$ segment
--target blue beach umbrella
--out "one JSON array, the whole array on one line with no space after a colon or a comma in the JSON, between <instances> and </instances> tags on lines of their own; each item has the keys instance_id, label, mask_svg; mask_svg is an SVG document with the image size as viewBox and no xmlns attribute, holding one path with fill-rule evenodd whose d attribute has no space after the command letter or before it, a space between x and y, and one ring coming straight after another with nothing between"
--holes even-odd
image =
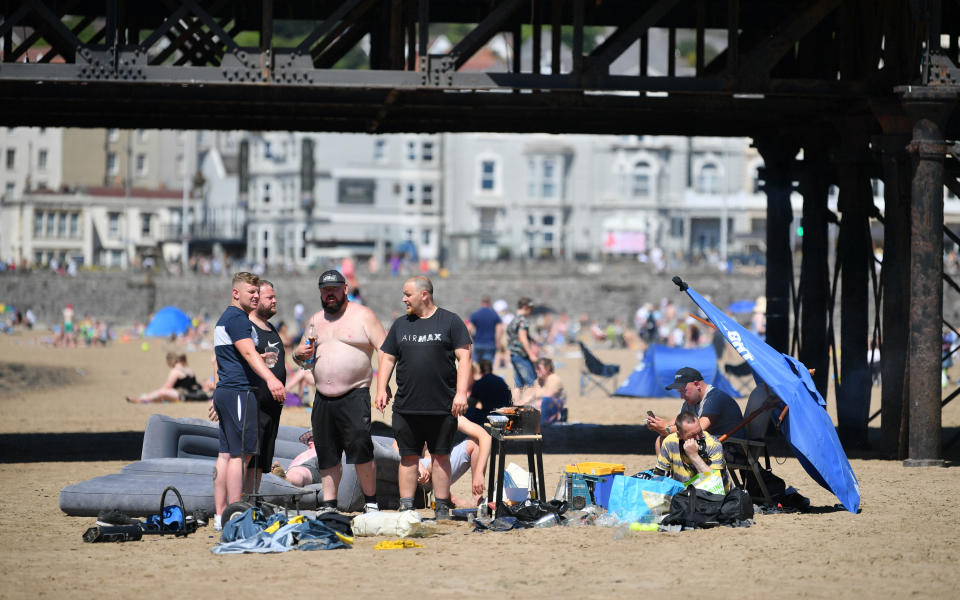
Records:
<instances>
[{"instance_id":1,"label":"blue beach umbrella","mask_svg":"<svg viewBox=\"0 0 960 600\"><path fill-rule=\"evenodd\" d=\"M674 277L673 282L692 299L751 367L757 383L766 383L789 408L781 429L802 466L815 481L834 494L848 511L857 513L860 501L860 488L825 407L826 403L817 390L807 368L799 360L775 350L702 297L678 277Z\"/></svg>"},{"instance_id":2,"label":"blue beach umbrella","mask_svg":"<svg viewBox=\"0 0 960 600\"><path fill-rule=\"evenodd\" d=\"M174 334L182 334L188 331L192 324L189 316L183 311L175 306L166 306L157 311L153 318L147 326L144 332L144 336L155 337L165 337Z\"/></svg>"}]
</instances>

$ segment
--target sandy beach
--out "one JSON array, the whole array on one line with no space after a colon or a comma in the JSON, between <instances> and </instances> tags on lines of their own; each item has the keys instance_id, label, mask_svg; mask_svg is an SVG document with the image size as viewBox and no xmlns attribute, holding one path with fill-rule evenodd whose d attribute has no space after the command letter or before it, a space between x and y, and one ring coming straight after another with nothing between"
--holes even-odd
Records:
<instances>
[{"instance_id":1,"label":"sandy beach","mask_svg":"<svg viewBox=\"0 0 960 600\"><path fill-rule=\"evenodd\" d=\"M126 544L86 544L80 537L95 519L65 516L58 507L58 492L67 485L112 472L139 458L139 444L146 418L157 412L180 417L205 417L205 403L130 405L123 397L158 387L166 374L163 356L170 347L163 340L151 340L146 351L137 343L116 343L105 348L55 349L33 343L33 335L19 333L0 337L0 536L0 598L105 598L137 596L143 600L175 596L198 597L226 594L236 598L325 594L413 598L484 597L581 598L591 594L618 597L650 593L752 598L947 598L956 595L953 573L960 558L960 544L956 537L958 486L951 468L911 469L866 452L850 460L862 488L862 512L858 516L834 507L838 500L811 480L793 457L780 452L773 470L809 498L814 508L809 514L758 515L754 526L678 533L637 533L620 540L607 528L556 528L480 534L464 523L443 523L440 535L422 540L423 549L375 552L374 545L383 538L357 538L353 549L323 552L291 552L281 555L215 556L209 551L219 537L209 526L186 538L156 537ZM555 358L569 394L570 421L601 426L571 425L570 443L544 449L548 492L552 492L564 464L589 460L624 463L629 474L653 464L652 438L642 425L646 409L672 417L679 407L679 400L610 398L599 392L578 396L579 360L571 347L559 349ZM637 364L635 351L599 349L602 360L619 363L625 377ZM301 407L289 407L283 413L283 424L309 426L309 414ZM944 408L943 424L954 432L960 423L960 401ZM210 376L209 352L188 355L199 376ZM956 466L960 449L957 444L946 453L948 467ZM464 478L453 491L466 494L469 479ZM879 407L879 389L874 387L873 405Z\"/></svg>"}]
</instances>

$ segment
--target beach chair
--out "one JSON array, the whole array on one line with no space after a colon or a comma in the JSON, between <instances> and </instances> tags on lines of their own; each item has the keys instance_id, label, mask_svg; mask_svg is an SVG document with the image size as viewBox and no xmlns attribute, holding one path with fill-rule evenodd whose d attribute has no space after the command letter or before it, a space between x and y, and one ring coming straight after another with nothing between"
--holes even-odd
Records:
<instances>
[{"instance_id":1,"label":"beach chair","mask_svg":"<svg viewBox=\"0 0 960 600\"><path fill-rule=\"evenodd\" d=\"M742 395L748 395L754 384L753 373L751 368L748 363L744 362L739 364L724 364L724 370L736 390Z\"/></svg>"},{"instance_id":2,"label":"beach chair","mask_svg":"<svg viewBox=\"0 0 960 600\"><path fill-rule=\"evenodd\" d=\"M757 482L761 493L758 495L752 494L751 498L756 502L762 502L766 504L772 504L772 497L760 469L770 470L770 462L769 453L765 442L731 437L723 441L724 453L727 458L726 467L729 477L737 488L746 489L747 473L751 473ZM760 466L760 456L764 459L764 467Z\"/></svg>"},{"instance_id":3,"label":"beach chair","mask_svg":"<svg viewBox=\"0 0 960 600\"><path fill-rule=\"evenodd\" d=\"M581 371L580 382L580 395L583 396L594 388L598 388L609 396L613 395L617 388L617 376L620 370L620 365L606 364L601 361L587 348L583 342L579 342L584 361ZM608 383L613 385L608 391L607 387Z\"/></svg>"},{"instance_id":4,"label":"beach chair","mask_svg":"<svg viewBox=\"0 0 960 600\"><path fill-rule=\"evenodd\" d=\"M754 419L767 414L768 409L760 408L749 415L735 427L717 439L723 444L727 472L733 483L742 489L746 489L747 476L748 472L757 482L760 494L750 494L754 501L772 504L773 500L770 490L766 484L762 471L771 471L769 452L765 442L758 440L752 440L732 437L732 435L744 427ZM782 422L788 409L784 407L779 416L779 421ZM763 466L759 465L761 455L764 460Z\"/></svg>"}]
</instances>

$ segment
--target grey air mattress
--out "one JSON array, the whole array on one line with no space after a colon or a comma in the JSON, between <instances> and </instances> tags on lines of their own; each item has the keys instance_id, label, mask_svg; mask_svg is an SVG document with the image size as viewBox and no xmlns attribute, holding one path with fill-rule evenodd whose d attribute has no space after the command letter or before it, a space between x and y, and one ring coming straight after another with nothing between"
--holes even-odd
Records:
<instances>
[{"instance_id":1,"label":"grey air mattress","mask_svg":"<svg viewBox=\"0 0 960 600\"><path fill-rule=\"evenodd\" d=\"M219 447L217 423L198 419L174 418L162 415L152 415L147 422L140 461L127 465L118 473L101 476L66 487L60 492L59 501L61 511L72 516L95 516L103 509L117 509L131 516L145 516L159 512L162 492L168 486L173 486L181 493L187 513L200 508L214 512L212 471ZM399 458L390 436L373 435L374 452L377 469L377 497L382 506L396 505L399 496L397 481ZM320 484L299 488L269 473L263 476L260 491L269 502L292 506L292 498L298 495L300 508L315 508ZM362 509L365 500L353 465L348 465L342 457L343 472L338 491L338 509L345 512L355 512ZM273 459L286 468L294 457L308 448L297 439L308 429L289 426L280 426ZM175 495L167 494L166 504L176 503Z\"/></svg>"}]
</instances>

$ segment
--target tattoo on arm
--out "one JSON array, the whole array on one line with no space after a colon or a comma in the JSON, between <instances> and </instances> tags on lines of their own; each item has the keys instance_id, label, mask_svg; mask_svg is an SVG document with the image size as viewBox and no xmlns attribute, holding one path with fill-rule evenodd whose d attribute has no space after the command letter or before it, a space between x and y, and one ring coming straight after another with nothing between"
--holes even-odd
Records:
<instances>
[{"instance_id":1,"label":"tattoo on arm","mask_svg":"<svg viewBox=\"0 0 960 600\"><path fill-rule=\"evenodd\" d=\"M216 467L217 466L214 466L212 472L212 478L215 482L217 480L218 476L218 471Z\"/></svg>"}]
</instances>

